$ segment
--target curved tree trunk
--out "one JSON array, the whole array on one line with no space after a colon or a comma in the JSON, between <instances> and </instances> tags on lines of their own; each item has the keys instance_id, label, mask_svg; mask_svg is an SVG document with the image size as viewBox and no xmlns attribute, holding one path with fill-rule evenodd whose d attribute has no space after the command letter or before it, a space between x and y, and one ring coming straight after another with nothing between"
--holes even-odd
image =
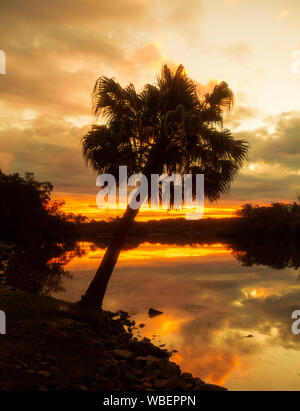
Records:
<instances>
[{"instance_id":1,"label":"curved tree trunk","mask_svg":"<svg viewBox=\"0 0 300 411\"><path fill-rule=\"evenodd\" d=\"M84 296L82 296L81 303L85 307L93 309L102 309L103 301L109 280L110 280L112 273L117 262L119 255L123 248L129 231L133 223L135 218L139 212L139 209L132 209L128 203L126 210L113 235L99 267ZM146 176L148 180L151 179L151 172L155 170L159 171L161 164L160 158L153 152L151 158L142 173ZM140 197L140 204L143 204L144 198Z\"/></svg>"},{"instance_id":2,"label":"curved tree trunk","mask_svg":"<svg viewBox=\"0 0 300 411\"><path fill-rule=\"evenodd\" d=\"M81 303L85 307L93 309L102 309L103 300L105 295L106 289L114 268L116 264L120 253L124 246L128 232L133 223L135 218L139 211L139 209L133 209L128 205L126 210L114 233L107 249L100 265L84 296L82 296Z\"/></svg>"}]
</instances>

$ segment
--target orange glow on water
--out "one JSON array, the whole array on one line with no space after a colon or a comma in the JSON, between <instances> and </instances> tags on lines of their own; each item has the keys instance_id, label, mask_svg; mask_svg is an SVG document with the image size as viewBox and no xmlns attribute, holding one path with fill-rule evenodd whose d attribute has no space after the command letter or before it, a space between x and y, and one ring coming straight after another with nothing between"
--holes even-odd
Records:
<instances>
[{"instance_id":1,"label":"orange glow on water","mask_svg":"<svg viewBox=\"0 0 300 411\"><path fill-rule=\"evenodd\" d=\"M210 245L197 244L193 246L187 245L177 246L176 248L171 244L162 244L158 243L154 244L145 241L136 248L122 251L118 260L118 266L130 263L131 262L139 262L139 264L148 264L150 260L154 264L155 261L159 261L163 258L169 261L179 259L179 260L200 257L205 257L221 255L230 255L231 251L222 244L217 243ZM68 268L79 264L83 266L92 265L96 265L102 258L105 252L105 249L90 249L84 242L79 245L87 252L82 256L73 258L68 265Z\"/></svg>"},{"instance_id":2,"label":"orange glow on water","mask_svg":"<svg viewBox=\"0 0 300 411\"><path fill-rule=\"evenodd\" d=\"M235 369L241 366L241 359L234 355L227 354L206 350L195 357L195 351L187 352L190 350L184 350L184 354L176 353L172 356L172 360L176 362L184 371L194 374L199 374L199 369L201 369L202 373L209 382L215 384L222 385Z\"/></svg>"},{"instance_id":3,"label":"orange glow on water","mask_svg":"<svg viewBox=\"0 0 300 411\"><path fill-rule=\"evenodd\" d=\"M294 305L297 300L297 291L300 287L297 281L297 273L289 269L267 271L263 268L241 266L234 258L232 251L222 244L181 245L144 242L136 248L124 250L121 254L110 284L104 304L105 309L114 312L121 308L129 312L136 323L135 333L138 338L147 337L157 345L175 352L170 360L177 363L184 372L189 372L207 382L223 385L230 389L272 389L276 387L283 389L299 389L299 378L295 372L295 366L299 361L299 352L298 341L290 332L290 324L287 320L286 309ZM76 256L64 267L72 273L73 278L66 278L64 285L68 294L67 301L78 301L93 277L104 253L105 248L97 248L92 242L79 244L87 253L81 258ZM161 315L150 318L148 312L150 307L162 311ZM65 292L58 292L56 298L66 299ZM280 310L271 310L274 301L280 305Z\"/></svg>"}]
</instances>

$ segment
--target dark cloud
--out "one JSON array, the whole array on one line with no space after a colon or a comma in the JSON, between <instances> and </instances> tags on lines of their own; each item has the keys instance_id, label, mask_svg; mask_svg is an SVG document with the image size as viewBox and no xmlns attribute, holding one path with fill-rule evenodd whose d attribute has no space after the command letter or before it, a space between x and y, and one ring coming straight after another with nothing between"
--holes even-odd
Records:
<instances>
[{"instance_id":1,"label":"dark cloud","mask_svg":"<svg viewBox=\"0 0 300 411\"><path fill-rule=\"evenodd\" d=\"M9 25L10 19L20 19L21 21L51 23L68 23L77 23L81 24L86 23L95 22L105 18L106 19L115 21L117 20L121 21L135 19L142 16L147 5L147 1L133 0L114 0L113 2L89 0L82 1L78 0L53 0L50 2L42 2L39 0L30 0L26 2L19 0L14 0L10 2L1 3L2 19Z\"/></svg>"},{"instance_id":2,"label":"dark cloud","mask_svg":"<svg viewBox=\"0 0 300 411\"><path fill-rule=\"evenodd\" d=\"M12 128L0 131L1 153L13 153L10 158L5 155L0 156L0 167L2 166L6 172L13 172L17 171L21 173L28 171L34 172L40 180L52 181L57 191L95 193L95 177L91 171L86 168L81 155L80 140L86 131L86 127L76 127L62 120L54 119L39 118L28 123L24 129Z\"/></svg>"},{"instance_id":3,"label":"dark cloud","mask_svg":"<svg viewBox=\"0 0 300 411\"><path fill-rule=\"evenodd\" d=\"M250 142L251 148L249 158L250 161L256 162L263 161L269 164L278 164L294 171L300 170L300 112L291 112L289 113L283 113L269 120L269 126L274 127L274 131L269 132L267 127L262 128L252 131L238 133L238 136L245 138Z\"/></svg>"},{"instance_id":4,"label":"dark cloud","mask_svg":"<svg viewBox=\"0 0 300 411\"><path fill-rule=\"evenodd\" d=\"M298 193L300 192L300 175L293 173L284 174L284 172L272 175L266 175L265 173L253 172L249 171L249 173L243 173L238 176L233 184L229 194L228 193L227 198L245 203L246 202L259 203L266 202L295 201Z\"/></svg>"},{"instance_id":5,"label":"dark cloud","mask_svg":"<svg viewBox=\"0 0 300 411\"><path fill-rule=\"evenodd\" d=\"M153 3L147 0L115 0L111 2L89 0L84 2L67 0L46 2L31 0L25 2L17 0L1 5L0 25L1 47L7 54L7 75L1 78L0 99L8 106L21 109L25 105L41 111L47 110L65 115L86 115L90 108L90 93L97 77L104 74L109 76L118 73L118 77L124 78L135 76L136 81L141 73L151 70L158 71L163 59L161 51L154 43L156 32L163 30L168 22L168 32L185 37L189 36L191 24L201 11L200 2L192 5L180 0L168 3L166 7L160 2ZM157 16L153 11L158 8Z\"/></svg>"},{"instance_id":6,"label":"dark cloud","mask_svg":"<svg viewBox=\"0 0 300 411\"><path fill-rule=\"evenodd\" d=\"M4 126L0 132L1 147L0 152L0 166L9 172L16 171L22 172L29 171L34 171L39 178L52 181L58 191L95 192L95 177L91 171L85 167L80 150L80 140L87 130L88 126L81 127L72 125L69 121L49 116L41 116L35 119L26 121L22 128L15 127L11 122ZM258 168L242 170L234 182L230 191L224 199L245 202L255 202L288 200L292 202L300 191L299 154L299 138L300 116L296 113L282 114L275 122L275 130L270 134L265 127L252 131L235 133L237 138L244 138L250 142L249 164L258 164Z\"/></svg>"},{"instance_id":7,"label":"dark cloud","mask_svg":"<svg viewBox=\"0 0 300 411\"><path fill-rule=\"evenodd\" d=\"M150 23L147 11L148 3L144 1L130 0L109 2L90 0L86 2L74 1L64 1L42 2L31 0L27 2L15 1L1 5L0 27L1 47L7 54L7 75L1 78L0 99L8 106L15 109L30 108L55 112L61 115L87 115L90 110L90 95L94 82L99 75L120 72L134 66L139 57L137 54L131 57L135 49L143 46L136 43L135 30L141 30L144 22ZM155 55L152 49L152 58L160 58L159 52ZM146 68L136 65L136 72Z\"/></svg>"},{"instance_id":8,"label":"dark cloud","mask_svg":"<svg viewBox=\"0 0 300 411\"><path fill-rule=\"evenodd\" d=\"M253 51L251 47L247 44L242 42L238 42L229 46L222 50L226 57L232 59L232 58L238 62L238 63L243 64L247 62L253 55Z\"/></svg>"},{"instance_id":9,"label":"dark cloud","mask_svg":"<svg viewBox=\"0 0 300 411\"><path fill-rule=\"evenodd\" d=\"M231 129L235 129L241 126L242 126L244 120L254 119L255 117L259 115L259 114L258 110L252 107L249 107L243 104L237 104L235 105L234 105L232 110L229 114L225 119L224 123L225 127L227 127Z\"/></svg>"},{"instance_id":10,"label":"dark cloud","mask_svg":"<svg viewBox=\"0 0 300 411\"><path fill-rule=\"evenodd\" d=\"M164 7L165 15L165 21L167 21L175 27L174 34L182 36L185 40L189 42L189 46L196 45L200 37L201 17L203 9L202 0L196 0L188 2L184 0L174 0L171 2L165 2L165 9ZM159 4L163 3L159 1Z\"/></svg>"},{"instance_id":11,"label":"dark cloud","mask_svg":"<svg viewBox=\"0 0 300 411\"><path fill-rule=\"evenodd\" d=\"M280 200L294 201L300 191L300 112L281 113L281 114L267 119L268 126L262 127L255 130L238 132L234 133L236 138L242 138L247 140L250 144L248 168L241 171L233 184L230 192L227 196L227 198L245 202L282 201ZM240 119L249 114L251 119L251 111L246 110L244 114L243 110L235 117L233 116L234 122L239 125Z\"/></svg>"}]
</instances>

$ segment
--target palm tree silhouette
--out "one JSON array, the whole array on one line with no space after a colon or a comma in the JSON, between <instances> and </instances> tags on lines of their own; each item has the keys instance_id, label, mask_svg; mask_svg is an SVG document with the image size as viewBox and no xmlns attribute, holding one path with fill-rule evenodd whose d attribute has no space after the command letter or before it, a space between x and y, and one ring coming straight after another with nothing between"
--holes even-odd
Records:
<instances>
[{"instance_id":1,"label":"palm tree silhouette","mask_svg":"<svg viewBox=\"0 0 300 411\"><path fill-rule=\"evenodd\" d=\"M103 115L107 120L105 125L93 125L82 141L83 156L88 164L99 173L111 173L118 181L119 165L128 166L128 175L142 173L149 179L151 174L194 173L202 173L205 177L205 197L210 201L215 201L228 190L235 175L246 159L248 144L243 140L235 140L229 130L223 128L223 112L231 108L234 99L232 91L224 81L216 85L213 91L204 96L199 96L196 84L187 75L182 64L173 73L165 64L155 86L147 84L139 94L132 83L124 88L112 78L100 77L96 82L93 93L93 109L96 116ZM118 225L95 276L82 299L82 304L91 308L101 308L107 285L126 239L127 234L139 210L130 208L129 204Z\"/></svg>"}]
</instances>

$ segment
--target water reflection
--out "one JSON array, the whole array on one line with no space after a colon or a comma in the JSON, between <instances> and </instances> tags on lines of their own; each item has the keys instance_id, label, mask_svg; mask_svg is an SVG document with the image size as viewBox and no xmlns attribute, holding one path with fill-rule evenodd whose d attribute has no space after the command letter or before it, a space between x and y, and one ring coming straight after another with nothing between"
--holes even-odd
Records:
<instances>
[{"instance_id":1,"label":"water reflection","mask_svg":"<svg viewBox=\"0 0 300 411\"><path fill-rule=\"evenodd\" d=\"M286 267L291 267L297 269L300 267L300 243L290 242L285 240L269 241L259 241L255 240L239 239L230 243L229 246L232 249L235 256L244 266L263 265L276 269L282 269Z\"/></svg>"},{"instance_id":2,"label":"water reflection","mask_svg":"<svg viewBox=\"0 0 300 411\"><path fill-rule=\"evenodd\" d=\"M76 242L72 241L71 242L55 244L53 243L31 243L21 248L12 248L8 251L0 253L2 256L2 261L5 260L3 273L6 283L16 288L32 293L40 293L44 295L49 295L54 292L60 292L65 291L63 284L64 279L72 277L70 272L64 268L75 256L81 258L85 253Z\"/></svg>"},{"instance_id":3,"label":"water reflection","mask_svg":"<svg viewBox=\"0 0 300 411\"><path fill-rule=\"evenodd\" d=\"M192 239L178 239L176 245L165 237L147 239L147 243L135 238L121 255L106 296L104 307L112 311L122 309L131 312L138 324L145 323L145 328L138 328L139 335L151 338L158 344L179 351L174 354L174 359L186 370L209 382L223 384L231 389L283 389L298 390L300 386L300 337L291 333L291 312L300 308L300 284L298 280L300 255L299 246L292 244L273 244L246 242L236 244L198 244ZM68 251L68 256L61 268L72 273L73 277L60 276L59 287L53 288L52 295L72 301L78 300L85 290L94 273L103 254L106 243L105 239L94 243L82 243L77 246L80 252ZM150 319L147 313L150 307L161 310L164 314ZM49 276L45 283L49 286Z\"/></svg>"}]
</instances>

